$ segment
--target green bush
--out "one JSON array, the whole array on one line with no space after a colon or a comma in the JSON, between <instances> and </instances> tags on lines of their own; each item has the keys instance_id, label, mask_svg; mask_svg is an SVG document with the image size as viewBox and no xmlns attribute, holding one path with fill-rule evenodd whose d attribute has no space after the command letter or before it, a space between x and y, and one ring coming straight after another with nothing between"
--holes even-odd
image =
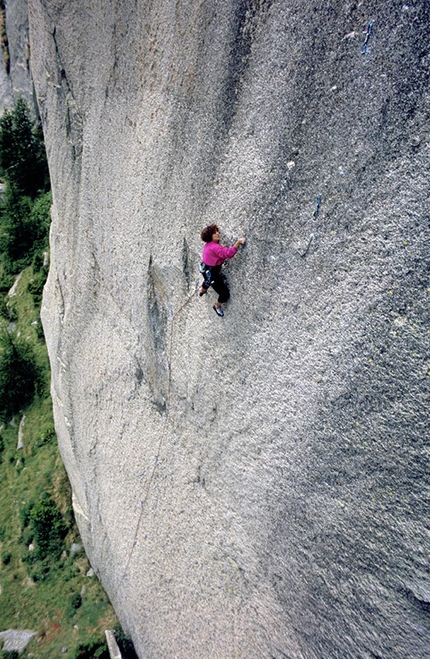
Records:
<instances>
[{"instance_id":1,"label":"green bush","mask_svg":"<svg viewBox=\"0 0 430 659\"><path fill-rule=\"evenodd\" d=\"M36 363L34 352L30 345L12 337L8 332L4 331L0 334L0 417L9 418L18 412L32 401L36 393L42 388L42 375Z\"/></svg>"},{"instance_id":2,"label":"green bush","mask_svg":"<svg viewBox=\"0 0 430 659\"><path fill-rule=\"evenodd\" d=\"M8 318L10 322L16 322L18 319L18 312L15 305L11 306L7 304L6 306L7 310L7 318Z\"/></svg>"},{"instance_id":3,"label":"green bush","mask_svg":"<svg viewBox=\"0 0 430 659\"><path fill-rule=\"evenodd\" d=\"M39 260L35 260L35 264L37 261L40 265L39 270L43 265L43 252L47 248L48 237L51 220L50 211L52 203L52 193L49 191L36 198L31 209L30 222L34 228L34 232L36 236L36 244L35 242L33 253L37 255L39 249Z\"/></svg>"},{"instance_id":4,"label":"green bush","mask_svg":"<svg viewBox=\"0 0 430 659\"><path fill-rule=\"evenodd\" d=\"M32 201L30 197L23 197L17 189L12 187L8 186L6 190L6 195L0 208L0 220L1 224L0 243L0 250L3 256L3 261L6 272L11 273L18 272L31 263L31 254L34 242L38 236L38 228L34 226L31 221L31 217Z\"/></svg>"},{"instance_id":5,"label":"green bush","mask_svg":"<svg viewBox=\"0 0 430 659\"><path fill-rule=\"evenodd\" d=\"M46 275L44 272L40 272L35 274L32 279L29 283L27 287L29 291L33 298L34 305L37 307L40 307L42 298L43 290L44 285L46 280Z\"/></svg>"},{"instance_id":6,"label":"green bush","mask_svg":"<svg viewBox=\"0 0 430 659\"><path fill-rule=\"evenodd\" d=\"M138 656L135 651L134 646L130 638L124 632L121 626L117 625L113 630L115 635L116 640L120 649L123 659L138 659Z\"/></svg>"},{"instance_id":7,"label":"green bush","mask_svg":"<svg viewBox=\"0 0 430 659\"><path fill-rule=\"evenodd\" d=\"M3 566L4 565L8 565L10 563L12 556L11 552L7 551L6 551L2 553L2 557L1 557Z\"/></svg>"},{"instance_id":8,"label":"green bush","mask_svg":"<svg viewBox=\"0 0 430 659\"><path fill-rule=\"evenodd\" d=\"M88 642L79 644L74 656L73 659L109 659L109 652L107 646L106 640L103 638L91 638Z\"/></svg>"},{"instance_id":9,"label":"green bush","mask_svg":"<svg viewBox=\"0 0 430 659\"><path fill-rule=\"evenodd\" d=\"M29 528L25 528L27 529L24 529L19 538L19 542L27 547L32 543L33 543L34 538L34 534L32 530Z\"/></svg>"},{"instance_id":10,"label":"green bush","mask_svg":"<svg viewBox=\"0 0 430 659\"><path fill-rule=\"evenodd\" d=\"M43 326L39 317L38 323L36 327L36 334L39 340L44 341L45 341Z\"/></svg>"},{"instance_id":11,"label":"green bush","mask_svg":"<svg viewBox=\"0 0 430 659\"><path fill-rule=\"evenodd\" d=\"M30 551L25 551L21 556L21 561L25 564L31 566L37 563L37 558L34 552Z\"/></svg>"},{"instance_id":12,"label":"green bush","mask_svg":"<svg viewBox=\"0 0 430 659\"><path fill-rule=\"evenodd\" d=\"M4 268L3 269L0 275L0 293L3 297L8 293L14 282L14 276L10 273L6 272Z\"/></svg>"},{"instance_id":13,"label":"green bush","mask_svg":"<svg viewBox=\"0 0 430 659\"><path fill-rule=\"evenodd\" d=\"M79 593L75 593L72 597L71 602L71 606L73 610L75 610L79 609L82 605L82 597Z\"/></svg>"},{"instance_id":14,"label":"green bush","mask_svg":"<svg viewBox=\"0 0 430 659\"><path fill-rule=\"evenodd\" d=\"M49 578L51 566L46 562L39 562L35 561L34 568L29 574L30 577L34 583L47 581L46 580Z\"/></svg>"},{"instance_id":15,"label":"green bush","mask_svg":"<svg viewBox=\"0 0 430 659\"><path fill-rule=\"evenodd\" d=\"M60 512L54 502L50 499L42 499L35 504L31 509L30 516L30 524L34 534L34 539L36 543L36 555L38 559L43 559L49 556L58 559L63 547L63 539L67 533L67 529Z\"/></svg>"},{"instance_id":16,"label":"green bush","mask_svg":"<svg viewBox=\"0 0 430 659\"><path fill-rule=\"evenodd\" d=\"M9 651L2 650L1 659L19 659L19 652L15 650Z\"/></svg>"},{"instance_id":17,"label":"green bush","mask_svg":"<svg viewBox=\"0 0 430 659\"><path fill-rule=\"evenodd\" d=\"M31 511L34 505L34 501L30 501L25 503L23 507L20 509L20 513L21 529L23 530L29 525L31 518Z\"/></svg>"},{"instance_id":18,"label":"green bush","mask_svg":"<svg viewBox=\"0 0 430 659\"><path fill-rule=\"evenodd\" d=\"M9 315L6 298L0 293L0 316L3 318L7 319Z\"/></svg>"},{"instance_id":19,"label":"green bush","mask_svg":"<svg viewBox=\"0 0 430 659\"><path fill-rule=\"evenodd\" d=\"M43 446L52 442L56 439L56 435L54 427L52 427L42 432L40 436L36 441L37 446L39 447Z\"/></svg>"}]
</instances>

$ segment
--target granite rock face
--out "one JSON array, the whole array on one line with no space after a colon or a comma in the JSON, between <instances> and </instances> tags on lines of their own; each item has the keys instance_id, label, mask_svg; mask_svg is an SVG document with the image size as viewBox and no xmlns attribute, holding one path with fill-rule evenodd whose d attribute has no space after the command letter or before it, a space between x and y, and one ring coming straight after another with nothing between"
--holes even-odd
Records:
<instances>
[{"instance_id":1,"label":"granite rock face","mask_svg":"<svg viewBox=\"0 0 430 659\"><path fill-rule=\"evenodd\" d=\"M2 64L0 75L0 110L12 108L17 97L23 97L27 102L33 113L37 113L37 102L35 98L30 69L30 51L28 9L27 0L7 0L5 5L6 28L8 40L9 65L7 74Z\"/></svg>"},{"instance_id":2,"label":"granite rock face","mask_svg":"<svg viewBox=\"0 0 430 659\"><path fill-rule=\"evenodd\" d=\"M32 638L36 636L36 632L29 630L22 630L10 629L5 631L0 632L0 643L4 652L14 652L22 653Z\"/></svg>"},{"instance_id":3,"label":"granite rock face","mask_svg":"<svg viewBox=\"0 0 430 659\"><path fill-rule=\"evenodd\" d=\"M17 98L21 97L26 100L33 116L38 116L38 106L30 70L30 51L28 9L27 0L7 0L4 4L4 17L7 36L7 51L1 49L0 76L0 115L6 110L11 110Z\"/></svg>"},{"instance_id":4,"label":"granite rock face","mask_svg":"<svg viewBox=\"0 0 430 659\"><path fill-rule=\"evenodd\" d=\"M0 66L0 114L2 114L5 109L9 109L13 107L12 93L11 88L10 79L5 70L3 66Z\"/></svg>"},{"instance_id":5,"label":"granite rock face","mask_svg":"<svg viewBox=\"0 0 430 659\"><path fill-rule=\"evenodd\" d=\"M29 33L27 0L8 0L4 5L4 9L2 19L5 23L5 28L7 35L7 49L5 43L1 43L0 54L0 114L14 106L14 97L23 96L27 101L31 99L31 107L33 107L34 98L32 92L29 65Z\"/></svg>"},{"instance_id":6,"label":"granite rock face","mask_svg":"<svg viewBox=\"0 0 430 659\"><path fill-rule=\"evenodd\" d=\"M52 389L60 448L73 486L76 515L88 555L142 658L242 657L425 659L429 654L428 510L428 447L429 357L428 294L430 107L429 3L252 0L67 2L63 0L29 0L32 67L46 139L53 189L50 273L44 296L43 320L52 366ZM248 243L226 268L232 295L223 320L212 311L215 295L187 298L194 291L201 251L200 229L214 221L220 224L225 245L244 233Z\"/></svg>"}]
</instances>

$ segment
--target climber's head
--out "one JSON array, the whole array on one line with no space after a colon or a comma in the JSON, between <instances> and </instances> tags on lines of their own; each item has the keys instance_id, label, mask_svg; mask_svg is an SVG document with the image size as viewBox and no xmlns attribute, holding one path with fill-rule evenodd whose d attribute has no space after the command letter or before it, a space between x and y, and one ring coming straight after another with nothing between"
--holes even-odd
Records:
<instances>
[{"instance_id":1,"label":"climber's head","mask_svg":"<svg viewBox=\"0 0 430 659\"><path fill-rule=\"evenodd\" d=\"M206 242L210 242L215 239L217 242L219 239L219 229L217 225L216 224L212 224L203 229L201 233L201 237L202 241Z\"/></svg>"}]
</instances>

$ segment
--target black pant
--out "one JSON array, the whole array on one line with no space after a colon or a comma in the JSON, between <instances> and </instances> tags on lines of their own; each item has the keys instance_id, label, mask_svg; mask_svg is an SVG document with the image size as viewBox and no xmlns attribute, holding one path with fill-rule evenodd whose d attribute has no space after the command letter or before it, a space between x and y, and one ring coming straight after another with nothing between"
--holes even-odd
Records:
<instances>
[{"instance_id":1,"label":"black pant","mask_svg":"<svg viewBox=\"0 0 430 659\"><path fill-rule=\"evenodd\" d=\"M205 272L205 279L202 286L207 290L211 285L218 294L218 302L223 303L227 302L230 296L228 285L225 275L221 271L221 266L212 266L209 271Z\"/></svg>"}]
</instances>

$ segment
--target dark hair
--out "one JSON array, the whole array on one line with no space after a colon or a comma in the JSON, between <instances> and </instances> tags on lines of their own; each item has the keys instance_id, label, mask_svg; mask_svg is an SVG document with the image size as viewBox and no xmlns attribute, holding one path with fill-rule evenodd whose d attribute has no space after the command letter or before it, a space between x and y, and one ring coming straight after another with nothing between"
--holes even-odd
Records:
<instances>
[{"instance_id":1,"label":"dark hair","mask_svg":"<svg viewBox=\"0 0 430 659\"><path fill-rule=\"evenodd\" d=\"M211 224L202 230L201 235L202 242L203 241L208 243L212 241L213 234L220 230L216 224Z\"/></svg>"}]
</instances>

